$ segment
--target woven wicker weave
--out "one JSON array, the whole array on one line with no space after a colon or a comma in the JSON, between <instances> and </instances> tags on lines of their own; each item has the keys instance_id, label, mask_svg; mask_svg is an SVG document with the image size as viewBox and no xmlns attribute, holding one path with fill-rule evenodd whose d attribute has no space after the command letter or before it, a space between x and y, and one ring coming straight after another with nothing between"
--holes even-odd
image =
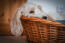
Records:
<instances>
[{"instance_id":1,"label":"woven wicker weave","mask_svg":"<svg viewBox=\"0 0 65 43\"><path fill-rule=\"evenodd\" d=\"M22 16L22 18L21 18L24 29L24 31L25 31L29 41L37 42L41 43L45 42L43 43L63 43L65 40L65 25L61 23L57 22L55 22L43 19L30 17L30 18Z\"/></svg>"}]
</instances>

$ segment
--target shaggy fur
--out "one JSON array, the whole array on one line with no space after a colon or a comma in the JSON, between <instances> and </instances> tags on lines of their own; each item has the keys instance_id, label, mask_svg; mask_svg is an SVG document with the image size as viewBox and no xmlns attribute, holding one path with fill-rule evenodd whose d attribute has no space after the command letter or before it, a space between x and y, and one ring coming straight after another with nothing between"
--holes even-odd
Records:
<instances>
[{"instance_id":1,"label":"shaggy fur","mask_svg":"<svg viewBox=\"0 0 65 43\"><path fill-rule=\"evenodd\" d=\"M43 18L41 17L45 16L45 14L42 9L41 6L29 3L26 4L22 7L18 9L11 22L11 33L16 36L20 36L21 35L23 31L23 27L21 23L20 18L21 16L34 17Z\"/></svg>"}]
</instances>

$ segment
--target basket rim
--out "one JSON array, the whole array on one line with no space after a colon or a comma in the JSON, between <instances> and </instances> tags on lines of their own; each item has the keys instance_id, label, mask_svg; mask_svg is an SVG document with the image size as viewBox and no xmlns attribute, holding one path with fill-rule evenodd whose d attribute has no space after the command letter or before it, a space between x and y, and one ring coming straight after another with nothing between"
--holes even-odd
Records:
<instances>
[{"instance_id":1,"label":"basket rim","mask_svg":"<svg viewBox=\"0 0 65 43\"><path fill-rule=\"evenodd\" d=\"M46 24L55 25L53 26L58 26L65 27L65 24L55 21L52 21L39 18L33 17L31 17L21 16L21 19L27 20L36 21Z\"/></svg>"}]
</instances>

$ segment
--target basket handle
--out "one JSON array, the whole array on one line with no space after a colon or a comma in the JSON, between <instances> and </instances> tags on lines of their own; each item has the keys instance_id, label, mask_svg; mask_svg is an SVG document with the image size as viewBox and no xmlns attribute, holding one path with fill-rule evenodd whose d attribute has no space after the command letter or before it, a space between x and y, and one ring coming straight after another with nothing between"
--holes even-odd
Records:
<instances>
[{"instance_id":1,"label":"basket handle","mask_svg":"<svg viewBox=\"0 0 65 43\"><path fill-rule=\"evenodd\" d=\"M56 26L58 26L65 27L65 25L62 23L54 21L55 22L48 20L43 19L32 17L28 17L22 16L21 19L29 20L34 21L38 21L45 24L50 24Z\"/></svg>"}]
</instances>

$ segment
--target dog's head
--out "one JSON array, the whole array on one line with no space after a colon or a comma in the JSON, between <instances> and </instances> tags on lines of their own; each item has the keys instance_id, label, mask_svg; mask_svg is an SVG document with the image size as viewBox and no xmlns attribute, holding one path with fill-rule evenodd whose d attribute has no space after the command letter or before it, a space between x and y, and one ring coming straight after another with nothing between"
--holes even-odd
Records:
<instances>
[{"instance_id":1,"label":"dog's head","mask_svg":"<svg viewBox=\"0 0 65 43\"><path fill-rule=\"evenodd\" d=\"M38 5L27 3L29 4L26 4L22 7L20 8L20 12L22 16L33 17L43 18L45 15L45 14L42 9L40 5Z\"/></svg>"}]
</instances>

